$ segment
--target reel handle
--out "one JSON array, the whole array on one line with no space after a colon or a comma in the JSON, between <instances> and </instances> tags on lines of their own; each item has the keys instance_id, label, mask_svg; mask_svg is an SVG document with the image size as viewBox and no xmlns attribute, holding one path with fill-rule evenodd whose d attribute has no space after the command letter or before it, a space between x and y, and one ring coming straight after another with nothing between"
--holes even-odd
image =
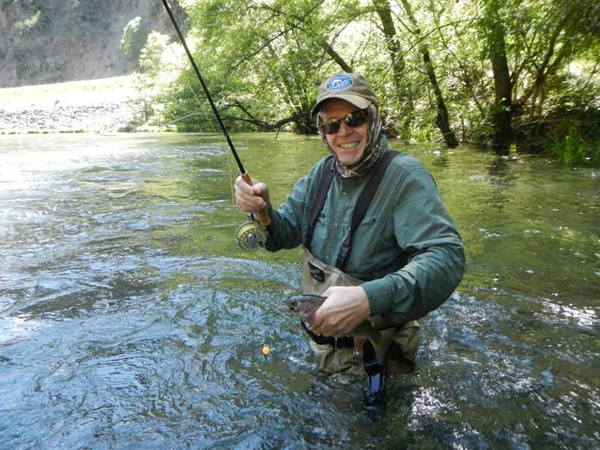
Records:
<instances>
[{"instance_id":1,"label":"reel handle","mask_svg":"<svg viewBox=\"0 0 600 450\"><path fill-rule=\"evenodd\" d=\"M271 220L267 212L263 210L261 210L253 213L253 215L257 218L259 223L264 227L266 228L271 222ZM242 179L249 185L252 186L253 184L251 178L247 172L245 172L241 174Z\"/></svg>"}]
</instances>

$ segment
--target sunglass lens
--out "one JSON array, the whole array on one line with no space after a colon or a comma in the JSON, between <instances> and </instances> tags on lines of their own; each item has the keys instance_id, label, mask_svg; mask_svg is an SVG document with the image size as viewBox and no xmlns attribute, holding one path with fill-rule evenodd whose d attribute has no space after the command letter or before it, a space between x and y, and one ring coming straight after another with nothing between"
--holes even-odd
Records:
<instances>
[{"instance_id":1,"label":"sunglass lens","mask_svg":"<svg viewBox=\"0 0 600 450\"><path fill-rule=\"evenodd\" d=\"M346 124L351 127L356 127L360 126L365 123L366 119L366 113L363 111L358 111L354 113L353 113L345 118Z\"/></svg>"},{"instance_id":2,"label":"sunglass lens","mask_svg":"<svg viewBox=\"0 0 600 450\"><path fill-rule=\"evenodd\" d=\"M335 134L339 132L340 128L340 120L336 120L336 121L330 123L323 126L323 131L324 129L325 134Z\"/></svg>"}]
</instances>

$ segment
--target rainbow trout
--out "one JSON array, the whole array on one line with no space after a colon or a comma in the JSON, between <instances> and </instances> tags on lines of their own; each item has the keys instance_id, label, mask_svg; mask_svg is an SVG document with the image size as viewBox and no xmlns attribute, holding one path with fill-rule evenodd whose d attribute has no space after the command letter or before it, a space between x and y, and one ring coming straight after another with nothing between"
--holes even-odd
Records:
<instances>
[{"instance_id":1,"label":"rainbow trout","mask_svg":"<svg viewBox=\"0 0 600 450\"><path fill-rule=\"evenodd\" d=\"M355 338L355 351L361 352L364 344L364 339L368 339L374 350L379 363L384 364L386 355L387 348L383 348L384 340L381 332L375 328L370 320L366 320L348 334ZM323 304L327 297L315 295L296 295L287 298L286 301L287 308L302 320L307 328L312 331L312 324L316 310Z\"/></svg>"}]
</instances>

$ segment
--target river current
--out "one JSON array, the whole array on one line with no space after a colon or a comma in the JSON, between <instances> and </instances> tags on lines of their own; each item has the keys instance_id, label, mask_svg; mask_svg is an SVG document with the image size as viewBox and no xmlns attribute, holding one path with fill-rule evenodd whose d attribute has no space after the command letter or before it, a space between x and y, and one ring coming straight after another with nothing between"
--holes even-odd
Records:
<instances>
[{"instance_id":1,"label":"river current","mask_svg":"<svg viewBox=\"0 0 600 450\"><path fill-rule=\"evenodd\" d=\"M515 156L504 158L465 146L451 151L435 145L391 146L420 158L435 176L440 192L465 241L468 265L464 279L448 302L423 320L416 369L390 375L385 415L373 421L360 408L363 383L317 373L303 330L282 304L285 298L300 291L300 250L244 253L235 245L235 229L246 219L232 201L232 186L238 170L220 135L148 134L104 135L0 135L0 449L182 449L186 448L309 449L421 448L426 449L587 449L600 448L600 170L588 167L566 167L540 157ZM232 136L249 174L268 183L275 205L284 200L296 179L325 154L319 139L285 135L257 134ZM272 350L266 357L261 351L265 344Z\"/></svg>"}]
</instances>

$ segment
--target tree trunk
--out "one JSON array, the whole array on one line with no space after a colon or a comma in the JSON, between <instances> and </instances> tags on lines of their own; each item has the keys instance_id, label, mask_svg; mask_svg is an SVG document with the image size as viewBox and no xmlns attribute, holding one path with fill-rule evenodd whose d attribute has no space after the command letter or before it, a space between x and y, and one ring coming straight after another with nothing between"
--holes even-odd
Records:
<instances>
[{"instance_id":1,"label":"tree trunk","mask_svg":"<svg viewBox=\"0 0 600 450\"><path fill-rule=\"evenodd\" d=\"M511 105L512 89L506 55L503 50L502 53L492 56L492 67L494 75L495 97L495 103L492 118L495 129L493 140L493 146L496 152L500 154L507 154L512 140L513 131L512 128L512 109Z\"/></svg>"},{"instance_id":2,"label":"tree trunk","mask_svg":"<svg viewBox=\"0 0 600 450\"><path fill-rule=\"evenodd\" d=\"M432 62L429 50L427 45L423 43L419 46L422 54L426 72L433 89L436 100L437 108L437 113L436 124L442 133L444 140L449 148L454 148L458 146L458 142L454 133L450 127L449 120L449 116L442 92L438 82L434 66ZM420 29L408 0L401 0L402 5L409 20L414 30L415 37L420 40L422 39Z\"/></svg>"},{"instance_id":3,"label":"tree trunk","mask_svg":"<svg viewBox=\"0 0 600 450\"><path fill-rule=\"evenodd\" d=\"M505 31L498 12L498 5L496 0L492 0L487 6L486 11L487 15L486 19L488 27L488 31L487 35L494 80L495 101L492 110L492 122L494 129L492 144L494 149L497 154L507 154L509 150L513 137L512 118L513 114L512 105L512 86L506 53L505 38Z\"/></svg>"},{"instance_id":4,"label":"tree trunk","mask_svg":"<svg viewBox=\"0 0 600 450\"><path fill-rule=\"evenodd\" d=\"M450 148L456 148L459 144L454 133L451 128L449 122L449 115L445 103L435 72L433 65L430 58L429 51L425 49L423 56L426 67L428 77L433 88L437 104L437 113L436 122L439 129L442 132L445 143Z\"/></svg>"},{"instance_id":5,"label":"tree trunk","mask_svg":"<svg viewBox=\"0 0 600 450\"><path fill-rule=\"evenodd\" d=\"M386 47L392 63L393 71L393 82L400 102L402 121L400 129L401 138L408 140L411 136L411 127L414 117L414 106L410 86L405 82L408 78L405 74L406 65L403 57L401 51L393 20L391 9L388 0L373 0L373 4L380 19L385 37Z\"/></svg>"}]
</instances>

